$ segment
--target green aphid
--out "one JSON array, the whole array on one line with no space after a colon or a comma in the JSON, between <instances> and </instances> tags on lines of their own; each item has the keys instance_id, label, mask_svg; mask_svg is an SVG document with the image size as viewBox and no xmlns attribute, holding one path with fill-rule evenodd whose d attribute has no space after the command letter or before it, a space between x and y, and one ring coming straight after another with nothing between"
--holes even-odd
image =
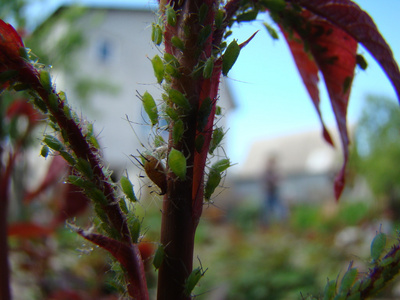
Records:
<instances>
[{"instance_id":1,"label":"green aphid","mask_svg":"<svg viewBox=\"0 0 400 300\"><path fill-rule=\"evenodd\" d=\"M240 47L235 39L228 46L224 53L222 60L222 72L225 77L233 66L237 59L239 55L240 51Z\"/></svg>"},{"instance_id":2,"label":"green aphid","mask_svg":"<svg viewBox=\"0 0 400 300\"><path fill-rule=\"evenodd\" d=\"M68 178L67 177L69 183L79 187L83 189L84 190L89 189L95 187L93 183L89 181L83 179L82 177L74 175L69 175Z\"/></svg>"},{"instance_id":3,"label":"green aphid","mask_svg":"<svg viewBox=\"0 0 400 300\"><path fill-rule=\"evenodd\" d=\"M205 272L201 267L197 267L197 268L193 270L186 280L184 290L184 294L188 297L190 296L193 290L198 283L201 278L204 274Z\"/></svg>"},{"instance_id":4,"label":"green aphid","mask_svg":"<svg viewBox=\"0 0 400 300\"><path fill-rule=\"evenodd\" d=\"M79 171L89 179L93 179L93 170L89 162L89 161L86 160L81 158L78 158L78 160L75 166L78 171Z\"/></svg>"},{"instance_id":5,"label":"green aphid","mask_svg":"<svg viewBox=\"0 0 400 300\"><path fill-rule=\"evenodd\" d=\"M185 156L179 151L173 148L172 148L168 156L168 165L171 170L179 179L184 180L186 179L186 175L187 165Z\"/></svg>"},{"instance_id":6,"label":"green aphid","mask_svg":"<svg viewBox=\"0 0 400 300\"><path fill-rule=\"evenodd\" d=\"M97 188L93 188L91 189L87 189L86 192L91 199L96 203L100 204L102 206L106 206L108 203L107 199L103 192Z\"/></svg>"},{"instance_id":7,"label":"green aphid","mask_svg":"<svg viewBox=\"0 0 400 300\"><path fill-rule=\"evenodd\" d=\"M257 9L252 9L254 10L247 11L237 16L236 20L238 21L236 22L251 21L255 20L259 12Z\"/></svg>"},{"instance_id":8,"label":"green aphid","mask_svg":"<svg viewBox=\"0 0 400 300\"><path fill-rule=\"evenodd\" d=\"M197 44L198 46L202 46L207 40L211 34L212 30L210 25L208 25L204 27L200 30L198 37Z\"/></svg>"},{"instance_id":9,"label":"green aphid","mask_svg":"<svg viewBox=\"0 0 400 300\"><path fill-rule=\"evenodd\" d=\"M71 110L69 106L68 105L64 105L63 108L64 115L66 116L68 120L71 120L72 118Z\"/></svg>"},{"instance_id":10,"label":"green aphid","mask_svg":"<svg viewBox=\"0 0 400 300\"><path fill-rule=\"evenodd\" d=\"M45 103L41 98L34 96L33 98L33 102L36 107L40 109L42 113L47 114L48 110L48 109Z\"/></svg>"},{"instance_id":11,"label":"green aphid","mask_svg":"<svg viewBox=\"0 0 400 300\"><path fill-rule=\"evenodd\" d=\"M156 135L154 139L154 146L156 147L160 147L165 145L166 143L164 139L161 135Z\"/></svg>"},{"instance_id":12,"label":"green aphid","mask_svg":"<svg viewBox=\"0 0 400 300\"><path fill-rule=\"evenodd\" d=\"M58 109L58 100L59 100L57 95L53 93L51 93L48 95L48 99L50 107L53 111L57 111Z\"/></svg>"},{"instance_id":13,"label":"green aphid","mask_svg":"<svg viewBox=\"0 0 400 300\"><path fill-rule=\"evenodd\" d=\"M217 105L216 108L215 115L220 116L222 113L222 108L221 107Z\"/></svg>"},{"instance_id":14,"label":"green aphid","mask_svg":"<svg viewBox=\"0 0 400 300\"><path fill-rule=\"evenodd\" d=\"M121 198L119 202L118 201L119 205L119 206L121 210L125 215L129 214L129 211L126 203L125 198Z\"/></svg>"},{"instance_id":15,"label":"green aphid","mask_svg":"<svg viewBox=\"0 0 400 300\"><path fill-rule=\"evenodd\" d=\"M336 282L335 280L332 280L328 281L325 287L324 292L324 296L323 300L333 300L336 294Z\"/></svg>"},{"instance_id":16,"label":"green aphid","mask_svg":"<svg viewBox=\"0 0 400 300\"><path fill-rule=\"evenodd\" d=\"M356 62L359 67L363 70L366 70L368 66L368 64L364 57L361 54L357 54L356 57Z\"/></svg>"},{"instance_id":17,"label":"green aphid","mask_svg":"<svg viewBox=\"0 0 400 300\"><path fill-rule=\"evenodd\" d=\"M136 197L134 192L133 185L129 179L127 177L123 176L122 176L120 180L121 187L124 193L128 199L132 202L136 202L138 201Z\"/></svg>"},{"instance_id":18,"label":"green aphid","mask_svg":"<svg viewBox=\"0 0 400 300\"><path fill-rule=\"evenodd\" d=\"M168 24L173 27L175 27L177 22L177 16L175 11L172 6L168 6L165 12Z\"/></svg>"},{"instance_id":19,"label":"green aphid","mask_svg":"<svg viewBox=\"0 0 400 300\"><path fill-rule=\"evenodd\" d=\"M163 261L165 256L165 252L164 247L162 244L160 244L157 249L154 256L153 261L153 263L152 263L155 268L155 269L159 269Z\"/></svg>"},{"instance_id":20,"label":"green aphid","mask_svg":"<svg viewBox=\"0 0 400 300\"><path fill-rule=\"evenodd\" d=\"M30 59L30 54L29 56L30 50L29 48L21 47L20 46L19 51L20 57L26 60L27 61L31 60Z\"/></svg>"},{"instance_id":21,"label":"green aphid","mask_svg":"<svg viewBox=\"0 0 400 300\"><path fill-rule=\"evenodd\" d=\"M353 77L349 76L347 77L346 77L343 83L343 94L347 93L349 90L351 86L353 79Z\"/></svg>"},{"instance_id":22,"label":"green aphid","mask_svg":"<svg viewBox=\"0 0 400 300\"><path fill-rule=\"evenodd\" d=\"M201 153L202 150L204 145L205 139L204 135L203 134L200 134L196 137L195 142L195 148L198 153Z\"/></svg>"},{"instance_id":23,"label":"green aphid","mask_svg":"<svg viewBox=\"0 0 400 300\"><path fill-rule=\"evenodd\" d=\"M212 56L210 56L205 63L203 69L203 76L206 80L207 79L211 78L213 72L214 66L214 57Z\"/></svg>"},{"instance_id":24,"label":"green aphid","mask_svg":"<svg viewBox=\"0 0 400 300\"><path fill-rule=\"evenodd\" d=\"M151 94L150 95L147 91L143 94L142 99L144 109L149 117L150 120L152 125L153 126L157 124L158 124L158 113L157 106L154 99Z\"/></svg>"},{"instance_id":25,"label":"green aphid","mask_svg":"<svg viewBox=\"0 0 400 300\"><path fill-rule=\"evenodd\" d=\"M185 47L183 41L178 37L176 36L174 36L171 38L171 42L174 47L182 51L182 53L185 49Z\"/></svg>"},{"instance_id":26,"label":"green aphid","mask_svg":"<svg viewBox=\"0 0 400 300\"><path fill-rule=\"evenodd\" d=\"M130 233L131 233L131 236L133 243L138 243L140 236L141 223L139 219L136 217L130 217L128 221Z\"/></svg>"},{"instance_id":27,"label":"green aphid","mask_svg":"<svg viewBox=\"0 0 400 300\"><path fill-rule=\"evenodd\" d=\"M267 23L263 23L264 26L271 37L272 39L277 40L279 39L279 36L277 32L272 26Z\"/></svg>"},{"instance_id":28,"label":"green aphid","mask_svg":"<svg viewBox=\"0 0 400 300\"><path fill-rule=\"evenodd\" d=\"M60 151L60 154L64 159L65 160L72 166L74 166L76 163L76 161L73 155L67 151Z\"/></svg>"},{"instance_id":29,"label":"green aphid","mask_svg":"<svg viewBox=\"0 0 400 300\"><path fill-rule=\"evenodd\" d=\"M208 97L203 100L199 109L198 115L197 126L197 130L201 132L202 132L207 124L212 108L212 103L210 97Z\"/></svg>"},{"instance_id":30,"label":"green aphid","mask_svg":"<svg viewBox=\"0 0 400 300\"><path fill-rule=\"evenodd\" d=\"M283 11L286 7L286 3L285 0L262 0L259 2L270 11L275 13Z\"/></svg>"},{"instance_id":31,"label":"green aphid","mask_svg":"<svg viewBox=\"0 0 400 300\"><path fill-rule=\"evenodd\" d=\"M222 172L229 168L231 166L230 161L227 157L226 159L222 159L214 163L211 168L216 171L221 173Z\"/></svg>"},{"instance_id":32,"label":"green aphid","mask_svg":"<svg viewBox=\"0 0 400 300\"><path fill-rule=\"evenodd\" d=\"M159 84L163 81L164 77L164 65L162 59L157 55L155 55L151 60L155 77L156 77L157 81Z\"/></svg>"},{"instance_id":33,"label":"green aphid","mask_svg":"<svg viewBox=\"0 0 400 300\"><path fill-rule=\"evenodd\" d=\"M174 121L177 121L179 119L179 115L177 111L171 107L167 106L169 107L166 107L165 112L170 119Z\"/></svg>"},{"instance_id":34,"label":"green aphid","mask_svg":"<svg viewBox=\"0 0 400 300\"><path fill-rule=\"evenodd\" d=\"M358 272L357 268L351 268L345 273L341 281L341 284L339 288L339 293L348 291L352 286L355 280L358 273Z\"/></svg>"},{"instance_id":35,"label":"green aphid","mask_svg":"<svg viewBox=\"0 0 400 300\"><path fill-rule=\"evenodd\" d=\"M217 29L221 28L223 21L225 17L225 15L224 11L220 10L218 10L215 15L215 26Z\"/></svg>"},{"instance_id":36,"label":"green aphid","mask_svg":"<svg viewBox=\"0 0 400 300\"><path fill-rule=\"evenodd\" d=\"M152 28L151 38L154 43L154 44L159 45L162 43L163 35L163 31L160 25L156 24L153 23Z\"/></svg>"},{"instance_id":37,"label":"green aphid","mask_svg":"<svg viewBox=\"0 0 400 300\"><path fill-rule=\"evenodd\" d=\"M174 144L178 144L181 139L183 135L184 131L184 125L182 120L177 120L174 124L172 131L172 135Z\"/></svg>"},{"instance_id":38,"label":"green aphid","mask_svg":"<svg viewBox=\"0 0 400 300\"><path fill-rule=\"evenodd\" d=\"M187 98L179 91L174 89L170 89L168 93L169 94L169 98L173 103L182 108L188 110L192 107L191 106Z\"/></svg>"},{"instance_id":39,"label":"green aphid","mask_svg":"<svg viewBox=\"0 0 400 300\"><path fill-rule=\"evenodd\" d=\"M372 261L374 262L378 260L382 253L385 248L386 244L386 234L379 232L374 238L371 244L370 250L371 254Z\"/></svg>"},{"instance_id":40,"label":"green aphid","mask_svg":"<svg viewBox=\"0 0 400 300\"><path fill-rule=\"evenodd\" d=\"M205 3L204 3L200 6L199 13L199 23L202 24L203 24L206 19L209 9L208 5Z\"/></svg>"},{"instance_id":41,"label":"green aphid","mask_svg":"<svg viewBox=\"0 0 400 300\"><path fill-rule=\"evenodd\" d=\"M209 150L209 154L213 154L213 153L215 150L220 144L225 134L223 131L223 129L219 127L217 127L213 132L212 138Z\"/></svg>"},{"instance_id":42,"label":"green aphid","mask_svg":"<svg viewBox=\"0 0 400 300\"><path fill-rule=\"evenodd\" d=\"M385 266L389 265L389 264L393 263L394 259L395 258L388 256L390 257L383 258L380 264L380 266L384 267Z\"/></svg>"},{"instance_id":43,"label":"green aphid","mask_svg":"<svg viewBox=\"0 0 400 300\"><path fill-rule=\"evenodd\" d=\"M56 151L58 151L60 152L65 150L64 144L55 137L51 135L45 135L43 141L47 146Z\"/></svg>"},{"instance_id":44,"label":"green aphid","mask_svg":"<svg viewBox=\"0 0 400 300\"><path fill-rule=\"evenodd\" d=\"M211 169L208 175L207 181L204 190L204 196L206 201L209 201L216 188L218 187L220 182L222 178L221 173Z\"/></svg>"},{"instance_id":45,"label":"green aphid","mask_svg":"<svg viewBox=\"0 0 400 300\"><path fill-rule=\"evenodd\" d=\"M47 145L43 145L41 149L40 153L42 157L47 158L47 157L49 153L49 147Z\"/></svg>"},{"instance_id":46,"label":"green aphid","mask_svg":"<svg viewBox=\"0 0 400 300\"><path fill-rule=\"evenodd\" d=\"M221 173L231 166L230 164L230 160L228 159L221 159L212 165L208 175L207 181L205 186L204 195L206 201L209 201L216 188L218 187L222 177Z\"/></svg>"},{"instance_id":47,"label":"green aphid","mask_svg":"<svg viewBox=\"0 0 400 300\"><path fill-rule=\"evenodd\" d=\"M43 87L48 93L52 93L52 86L50 73L46 70L41 70L40 73L40 82Z\"/></svg>"}]
</instances>

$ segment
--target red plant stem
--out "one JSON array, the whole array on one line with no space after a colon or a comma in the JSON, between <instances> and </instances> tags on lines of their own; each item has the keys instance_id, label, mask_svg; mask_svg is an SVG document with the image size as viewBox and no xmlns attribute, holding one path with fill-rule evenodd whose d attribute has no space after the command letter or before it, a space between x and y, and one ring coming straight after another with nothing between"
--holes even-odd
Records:
<instances>
[{"instance_id":1,"label":"red plant stem","mask_svg":"<svg viewBox=\"0 0 400 300\"><path fill-rule=\"evenodd\" d=\"M0 276L0 300L7 300L11 299L10 284L10 272L8 254L7 225L8 208L9 200L9 186L12 168L14 164L15 155L10 154L8 163L4 171L0 169L0 203L2 204L0 210Z\"/></svg>"},{"instance_id":2,"label":"red plant stem","mask_svg":"<svg viewBox=\"0 0 400 300\"><path fill-rule=\"evenodd\" d=\"M132 250L130 252L131 270L127 270L128 292L132 298L140 300L148 300L148 294L147 286L144 274L144 265L136 245L133 245L126 218L117 204L119 200L116 195L113 187L104 173L99 157L96 152L97 150L88 143L77 123L72 119L67 117L64 111L65 102L58 98L58 106L55 108L50 105L49 96L48 92L43 87L36 73L27 73L25 76L26 82L29 82L46 104L51 114L55 119L59 127L66 132L68 138L68 142L71 149L77 157L87 160L90 164L94 174L94 182L99 189L103 192L107 199L107 204L102 206L112 225L120 235L121 242L127 244Z\"/></svg>"}]
</instances>

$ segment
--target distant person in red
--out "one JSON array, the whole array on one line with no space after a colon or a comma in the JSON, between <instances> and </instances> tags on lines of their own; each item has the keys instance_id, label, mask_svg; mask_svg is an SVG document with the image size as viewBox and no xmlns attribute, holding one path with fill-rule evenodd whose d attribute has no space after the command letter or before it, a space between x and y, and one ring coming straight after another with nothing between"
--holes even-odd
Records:
<instances>
[{"instance_id":1,"label":"distant person in red","mask_svg":"<svg viewBox=\"0 0 400 300\"><path fill-rule=\"evenodd\" d=\"M265 171L263 175L263 185L265 193L265 197L263 205L262 224L265 226L270 224L273 218L281 216L283 212L282 210L282 206L280 202L279 193L280 177L277 170L277 165L275 156L273 156L268 159Z\"/></svg>"}]
</instances>

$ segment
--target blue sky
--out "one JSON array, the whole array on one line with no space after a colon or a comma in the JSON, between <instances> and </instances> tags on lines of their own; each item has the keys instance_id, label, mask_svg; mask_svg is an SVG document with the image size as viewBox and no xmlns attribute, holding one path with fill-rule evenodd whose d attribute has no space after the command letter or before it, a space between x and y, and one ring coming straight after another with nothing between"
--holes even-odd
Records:
<instances>
[{"instance_id":1,"label":"blue sky","mask_svg":"<svg viewBox=\"0 0 400 300\"><path fill-rule=\"evenodd\" d=\"M227 144L227 151L231 161L239 164L243 163L253 142L257 140L312 129L320 129L320 123L314 108L304 87L295 66L291 55L283 38L277 41L272 40L265 31L262 24L266 19L261 16L254 22L236 27L233 32L233 37L243 42L256 31L260 30L253 40L243 49L237 62L229 74L228 83L231 88L237 108L229 115L228 123ZM366 71L357 70L351 94L348 118L350 123L355 123L359 115L367 95L380 95L396 99L394 90L382 70L364 48L360 47L359 51L367 60L369 65ZM400 9L400 0L358 0L358 4L371 15L385 39L394 51L395 60L400 61L400 36L398 32L398 13ZM62 3L70 3L75 1L42 0L31 7L29 12L36 16L32 21L36 22L58 7ZM141 0L111 1L86 0L77 2L88 4L136 5L140 7L155 7L155 1ZM321 109L326 124L330 127L336 126L325 88L321 83Z\"/></svg>"}]
</instances>

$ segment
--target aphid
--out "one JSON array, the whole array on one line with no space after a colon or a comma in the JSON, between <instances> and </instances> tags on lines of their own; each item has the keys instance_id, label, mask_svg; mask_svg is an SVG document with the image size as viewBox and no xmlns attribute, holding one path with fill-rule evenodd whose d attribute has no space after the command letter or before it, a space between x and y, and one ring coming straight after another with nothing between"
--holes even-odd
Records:
<instances>
[{"instance_id":1,"label":"aphid","mask_svg":"<svg viewBox=\"0 0 400 300\"><path fill-rule=\"evenodd\" d=\"M286 3L285 0L276 0L272 1L263 1L262 4L268 9L273 12L279 12L283 11L286 7Z\"/></svg>"},{"instance_id":2,"label":"aphid","mask_svg":"<svg viewBox=\"0 0 400 300\"><path fill-rule=\"evenodd\" d=\"M75 166L78 171L79 171L89 179L92 179L93 177L93 172L92 168L90 164L87 160L80 158L78 158L78 160Z\"/></svg>"},{"instance_id":3,"label":"aphid","mask_svg":"<svg viewBox=\"0 0 400 300\"><path fill-rule=\"evenodd\" d=\"M161 161L149 154L148 154L144 156L143 155L144 161L144 169L149 179L157 185L161 190L160 195L164 195L165 194L167 190L167 186L166 171Z\"/></svg>"},{"instance_id":4,"label":"aphid","mask_svg":"<svg viewBox=\"0 0 400 300\"><path fill-rule=\"evenodd\" d=\"M203 24L205 20L208 13L209 8L207 4L205 3L204 3L200 6L199 13L199 23L202 24Z\"/></svg>"},{"instance_id":5,"label":"aphid","mask_svg":"<svg viewBox=\"0 0 400 300\"><path fill-rule=\"evenodd\" d=\"M56 94L52 93L51 92L48 96L48 99L50 107L52 110L57 111L58 109L58 98Z\"/></svg>"},{"instance_id":6,"label":"aphid","mask_svg":"<svg viewBox=\"0 0 400 300\"><path fill-rule=\"evenodd\" d=\"M185 180L186 176L186 171L187 167L186 160L185 156L179 151L173 148L172 148L168 156L168 165L171 170L179 179L184 180Z\"/></svg>"},{"instance_id":7,"label":"aphid","mask_svg":"<svg viewBox=\"0 0 400 300\"><path fill-rule=\"evenodd\" d=\"M137 217L133 216L128 218L129 229L131 234L131 236L133 243L137 243L139 241L140 235L141 223L139 219Z\"/></svg>"},{"instance_id":8,"label":"aphid","mask_svg":"<svg viewBox=\"0 0 400 300\"><path fill-rule=\"evenodd\" d=\"M179 91L174 89L170 89L168 95L169 93L169 99L175 104L179 107L189 110L191 107L191 106L187 98Z\"/></svg>"},{"instance_id":9,"label":"aphid","mask_svg":"<svg viewBox=\"0 0 400 300\"><path fill-rule=\"evenodd\" d=\"M48 147L56 151L58 151L60 152L65 150L64 144L55 137L51 135L45 135L43 141Z\"/></svg>"},{"instance_id":10,"label":"aphid","mask_svg":"<svg viewBox=\"0 0 400 300\"><path fill-rule=\"evenodd\" d=\"M71 165L72 165L72 166L76 164L76 161L74 157L69 152L65 151L60 151L60 155Z\"/></svg>"},{"instance_id":11,"label":"aphid","mask_svg":"<svg viewBox=\"0 0 400 300\"><path fill-rule=\"evenodd\" d=\"M156 104L151 94L150 95L147 91L143 94L142 98L143 106L151 122L152 126L156 125L158 122L158 112Z\"/></svg>"},{"instance_id":12,"label":"aphid","mask_svg":"<svg viewBox=\"0 0 400 300\"><path fill-rule=\"evenodd\" d=\"M155 77L157 78L157 82L160 83L161 83L164 77L164 65L162 59L157 55L155 55L151 60Z\"/></svg>"},{"instance_id":13,"label":"aphid","mask_svg":"<svg viewBox=\"0 0 400 300\"><path fill-rule=\"evenodd\" d=\"M129 200L133 202L137 202L138 201L135 195L132 183L131 182L127 177L123 176L122 176L120 180L120 184L123 191L126 196Z\"/></svg>"},{"instance_id":14,"label":"aphid","mask_svg":"<svg viewBox=\"0 0 400 300\"><path fill-rule=\"evenodd\" d=\"M386 244L386 234L379 232L374 238L371 244L370 250L371 254L372 261L374 262L377 260L378 260L382 253L385 248Z\"/></svg>"},{"instance_id":15,"label":"aphid","mask_svg":"<svg viewBox=\"0 0 400 300\"><path fill-rule=\"evenodd\" d=\"M386 266L390 264L394 261L394 258L390 256L389 257L383 258L380 264L381 267Z\"/></svg>"},{"instance_id":16,"label":"aphid","mask_svg":"<svg viewBox=\"0 0 400 300\"><path fill-rule=\"evenodd\" d=\"M217 188L222 178L222 177L221 173L227 169L230 165L230 160L228 159L222 159L213 164L209 172L207 180L204 191L204 196L206 201L209 201L216 188Z\"/></svg>"},{"instance_id":17,"label":"aphid","mask_svg":"<svg viewBox=\"0 0 400 300\"><path fill-rule=\"evenodd\" d=\"M175 10L170 6L168 6L165 13L167 18L167 21L170 26L175 27L175 26L177 22L177 18Z\"/></svg>"},{"instance_id":18,"label":"aphid","mask_svg":"<svg viewBox=\"0 0 400 300\"><path fill-rule=\"evenodd\" d=\"M177 120L174 124L172 131L172 135L174 143L175 144L177 144L180 140L181 139L184 132L184 125L182 120Z\"/></svg>"},{"instance_id":19,"label":"aphid","mask_svg":"<svg viewBox=\"0 0 400 300\"><path fill-rule=\"evenodd\" d=\"M170 75L177 78L180 76L180 73L178 69L180 65L178 61L172 54L168 53L164 53L165 67L165 72Z\"/></svg>"},{"instance_id":20,"label":"aphid","mask_svg":"<svg viewBox=\"0 0 400 300\"><path fill-rule=\"evenodd\" d=\"M193 290L198 283L201 278L205 274L206 270L204 271L202 267L198 267L192 271L186 280L184 288L184 294L188 297L190 296Z\"/></svg>"},{"instance_id":21,"label":"aphid","mask_svg":"<svg viewBox=\"0 0 400 300\"><path fill-rule=\"evenodd\" d=\"M52 86L50 73L46 70L41 70L40 73L40 82L45 90L49 93L53 92L52 91Z\"/></svg>"},{"instance_id":22,"label":"aphid","mask_svg":"<svg viewBox=\"0 0 400 300\"><path fill-rule=\"evenodd\" d=\"M43 145L41 149L40 153L42 157L47 158L49 151L49 147L47 145Z\"/></svg>"},{"instance_id":23,"label":"aphid","mask_svg":"<svg viewBox=\"0 0 400 300\"><path fill-rule=\"evenodd\" d=\"M43 100L38 97L34 96L33 97L33 101L34 105L38 108L45 114L48 112L48 109L46 105L43 101Z\"/></svg>"},{"instance_id":24,"label":"aphid","mask_svg":"<svg viewBox=\"0 0 400 300\"><path fill-rule=\"evenodd\" d=\"M347 77L346 77L343 83L343 94L347 93L350 87L351 87L351 82L352 84L353 77L349 76Z\"/></svg>"},{"instance_id":25,"label":"aphid","mask_svg":"<svg viewBox=\"0 0 400 300\"><path fill-rule=\"evenodd\" d=\"M179 37L175 36L174 36L171 38L171 42L174 47L182 51L186 50L185 49L184 43L183 42Z\"/></svg>"},{"instance_id":26,"label":"aphid","mask_svg":"<svg viewBox=\"0 0 400 300\"><path fill-rule=\"evenodd\" d=\"M208 97L203 100L199 109L198 115L197 126L197 130L201 132L202 132L204 128L207 124L212 108L212 103L210 98Z\"/></svg>"},{"instance_id":27,"label":"aphid","mask_svg":"<svg viewBox=\"0 0 400 300\"><path fill-rule=\"evenodd\" d=\"M218 10L215 15L215 25L217 29L221 28L223 21L225 17L225 15L224 11L220 10Z\"/></svg>"},{"instance_id":28,"label":"aphid","mask_svg":"<svg viewBox=\"0 0 400 300\"><path fill-rule=\"evenodd\" d=\"M0 74L0 83L4 83L10 80L15 77L19 74L19 72L15 70L6 70Z\"/></svg>"},{"instance_id":29,"label":"aphid","mask_svg":"<svg viewBox=\"0 0 400 300\"><path fill-rule=\"evenodd\" d=\"M195 148L198 153L201 153L203 146L204 146L205 138L203 134L200 134L196 137L195 142Z\"/></svg>"},{"instance_id":30,"label":"aphid","mask_svg":"<svg viewBox=\"0 0 400 300\"><path fill-rule=\"evenodd\" d=\"M252 9L254 10L247 11L239 15L238 15L236 20L237 22L250 21L255 20L258 14L258 9Z\"/></svg>"},{"instance_id":31,"label":"aphid","mask_svg":"<svg viewBox=\"0 0 400 300\"><path fill-rule=\"evenodd\" d=\"M222 72L225 77L233 66L237 59L239 55L240 51L240 47L235 39L228 46L224 53L222 63Z\"/></svg>"},{"instance_id":32,"label":"aphid","mask_svg":"<svg viewBox=\"0 0 400 300\"><path fill-rule=\"evenodd\" d=\"M93 188L89 189L86 189L86 193L89 197L91 199L95 202L103 206L107 205L108 203L107 199L103 192L97 188Z\"/></svg>"},{"instance_id":33,"label":"aphid","mask_svg":"<svg viewBox=\"0 0 400 300\"><path fill-rule=\"evenodd\" d=\"M368 64L364 57L361 54L357 54L356 57L356 62L359 67L363 70L366 70L368 66Z\"/></svg>"},{"instance_id":34,"label":"aphid","mask_svg":"<svg viewBox=\"0 0 400 300\"><path fill-rule=\"evenodd\" d=\"M355 268L350 268L344 275L341 281L340 287L339 289L339 293L346 291L348 291L352 286L355 280L358 273L358 270Z\"/></svg>"},{"instance_id":35,"label":"aphid","mask_svg":"<svg viewBox=\"0 0 400 300\"><path fill-rule=\"evenodd\" d=\"M163 32L161 26L158 24L154 24L153 22L152 29L151 38L153 42L157 45L160 45L162 41L163 37Z\"/></svg>"},{"instance_id":36,"label":"aphid","mask_svg":"<svg viewBox=\"0 0 400 300\"><path fill-rule=\"evenodd\" d=\"M328 281L325 287L324 292L324 296L323 300L333 300L335 295L336 295L336 281L334 280L330 280L332 281Z\"/></svg>"},{"instance_id":37,"label":"aphid","mask_svg":"<svg viewBox=\"0 0 400 300\"><path fill-rule=\"evenodd\" d=\"M276 30L269 24L264 22L263 24L267 31L271 37L272 39L277 40L279 39L279 36Z\"/></svg>"},{"instance_id":38,"label":"aphid","mask_svg":"<svg viewBox=\"0 0 400 300\"><path fill-rule=\"evenodd\" d=\"M200 31L198 36L197 43L198 46L202 46L206 41L210 35L212 31L210 25L206 25L208 26L203 27Z\"/></svg>"},{"instance_id":39,"label":"aphid","mask_svg":"<svg viewBox=\"0 0 400 300\"><path fill-rule=\"evenodd\" d=\"M207 60L204 65L203 72L203 77L206 79L210 78L212 74L214 66L214 57L212 56L210 56Z\"/></svg>"},{"instance_id":40,"label":"aphid","mask_svg":"<svg viewBox=\"0 0 400 300\"><path fill-rule=\"evenodd\" d=\"M215 150L220 144L225 134L223 131L223 129L219 127L217 127L213 132L212 138L209 150L209 154L213 154L213 153Z\"/></svg>"},{"instance_id":41,"label":"aphid","mask_svg":"<svg viewBox=\"0 0 400 300\"><path fill-rule=\"evenodd\" d=\"M156 268L154 269L159 269L163 261L165 256L165 252L164 247L162 244L160 244L157 249L154 256L153 261L153 266Z\"/></svg>"}]
</instances>

